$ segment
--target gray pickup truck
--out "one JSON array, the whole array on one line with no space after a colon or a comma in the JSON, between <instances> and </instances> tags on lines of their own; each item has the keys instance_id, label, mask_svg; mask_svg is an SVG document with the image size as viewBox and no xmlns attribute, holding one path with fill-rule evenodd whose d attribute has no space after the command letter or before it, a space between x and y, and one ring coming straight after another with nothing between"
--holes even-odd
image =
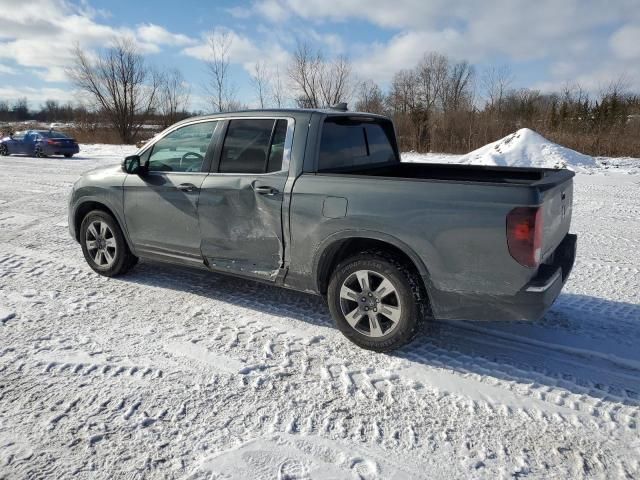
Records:
<instances>
[{"instance_id":1,"label":"gray pickup truck","mask_svg":"<svg viewBox=\"0 0 640 480\"><path fill-rule=\"evenodd\" d=\"M235 275L324 296L339 329L358 346L378 351L393 350L413 338L423 318L482 320L524 320L540 318L558 296L574 264L577 236L568 233L571 219L573 173L567 170L402 163L392 123L387 117L338 109L316 110L291 109L238 112L189 119L173 125L119 165L103 168L84 174L74 186L69 205L69 232L81 245L86 261L99 275L114 276L127 272L141 257Z\"/></svg>"}]
</instances>

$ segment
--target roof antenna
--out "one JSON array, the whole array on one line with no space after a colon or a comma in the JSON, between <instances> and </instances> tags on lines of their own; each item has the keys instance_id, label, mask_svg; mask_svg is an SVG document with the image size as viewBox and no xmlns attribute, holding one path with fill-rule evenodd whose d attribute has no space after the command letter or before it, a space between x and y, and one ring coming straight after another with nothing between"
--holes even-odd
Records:
<instances>
[{"instance_id":1,"label":"roof antenna","mask_svg":"<svg viewBox=\"0 0 640 480\"><path fill-rule=\"evenodd\" d=\"M348 111L348 105L346 102L342 102L340 103L339 103L330 107L333 111L334 110L345 112Z\"/></svg>"}]
</instances>

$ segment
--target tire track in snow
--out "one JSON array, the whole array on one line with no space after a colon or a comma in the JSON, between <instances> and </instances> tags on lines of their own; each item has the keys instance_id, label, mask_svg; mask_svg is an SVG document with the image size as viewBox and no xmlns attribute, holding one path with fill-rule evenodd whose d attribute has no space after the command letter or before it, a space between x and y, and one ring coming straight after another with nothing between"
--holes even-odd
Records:
<instances>
[{"instance_id":1,"label":"tire track in snow","mask_svg":"<svg viewBox=\"0 0 640 480\"><path fill-rule=\"evenodd\" d=\"M270 344L271 356L275 353L273 339L282 336L289 339L289 344L285 346L287 353L283 354L280 364L269 365L262 363L258 357L251 364L244 367L243 374L273 370L280 376L291 374L286 367L290 360L294 344L298 353L310 348L301 340L297 341L285 332L265 326L261 326L255 322L243 324L236 324L221 332L225 338L224 345L217 345L209 351L229 352L238 345L241 337L245 339L243 355L250 354L255 351L254 343ZM533 400L535 405L540 400L547 403L549 409L555 412L557 405L580 413L589 412L592 416L602 419L610 418L616 421L620 418L622 424L633 428L636 420L625 413L607 414L616 407L611 407L604 412L595 406L584 405L583 395L589 390L574 384L571 389L585 392L579 395L573 395L566 401L566 389L562 395L551 392L535 392L531 388L518 390L513 385L521 381L517 375L509 382L490 380L495 388L513 392L517 390L517 394ZM381 381L372 382L367 379L372 374L378 374L375 370L357 369L345 371L344 360L335 359L336 364L341 365L342 371L338 376L328 368L330 381L340 378L341 387L346 395L356 390L362 395L376 391L375 383L384 382L398 389L398 384L407 383L407 379L399 380L398 375L382 371ZM445 368L457 363L470 361L477 363L477 358L461 358L443 351L434 356L423 351L421 355L411 355L412 360L416 360L423 364L435 364ZM494 364L482 370L482 375L475 375L473 379L467 377L466 381L470 386L457 392L459 394L473 395L475 382L484 382L503 367ZM438 376L416 373L415 369L410 373L416 378L435 378ZM210 363L224 363L226 358L214 359ZM542 413L534 412L532 416L540 418L545 415L542 409ZM103 365L103 374L107 373L112 367ZM326 376L326 371L317 375L321 381ZM521 401L513 401L512 405L522 405ZM474 401L482 401L481 397L476 396ZM539 381L547 381L540 375ZM357 389L354 381L353 377L357 378ZM307 354L304 361L309 362ZM525 379L525 382L531 383L530 379ZM269 335L263 335L267 330ZM20 262L21 267L26 263ZM323 363L332 359L325 359ZM598 404L598 400L591 403ZM529 405L529 409L536 409ZM519 407L526 411L526 407ZM565 418L560 414L560 418Z\"/></svg>"}]
</instances>

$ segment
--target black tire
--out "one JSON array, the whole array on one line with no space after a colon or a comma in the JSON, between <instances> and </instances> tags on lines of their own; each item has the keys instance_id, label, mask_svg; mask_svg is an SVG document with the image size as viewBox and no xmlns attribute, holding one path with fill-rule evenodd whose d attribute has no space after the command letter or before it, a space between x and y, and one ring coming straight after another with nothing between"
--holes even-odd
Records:
<instances>
[{"instance_id":1,"label":"black tire","mask_svg":"<svg viewBox=\"0 0 640 480\"><path fill-rule=\"evenodd\" d=\"M426 292L419 276L412 267L396 257L388 255L383 252L363 252L344 261L337 266L332 275L328 288L327 297L329 308L338 328L350 341L363 348L379 352L386 352L394 350L411 341L419 331L424 319L428 316L429 308ZM382 332L382 336L375 337L365 334L349 324L343 311L340 293L342 287L356 272L364 270L372 272L372 278L376 278L375 273L390 281L394 288L397 302L401 307L399 318L394 327ZM365 323L371 321L366 317L362 317ZM383 316L383 321L389 321Z\"/></svg>"},{"instance_id":2,"label":"black tire","mask_svg":"<svg viewBox=\"0 0 640 480\"><path fill-rule=\"evenodd\" d=\"M73 156L73 154L64 154L64 157L67 158L72 158Z\"/></svg>"},{"instance_id":3,"label":"black tire","mask_svg":"<svg viewBox=\"0 0 640 480\"><path fill-rule=\"evenodd\" d=\"M46 154L45 156L43 149L42 151L42 147L36 146L34 150L34 154L36 158L46 158Z\"/></svg>"},{"instance_id":4,"label":"black tire","mask_svg":"<svg viewBox=\"0 0 640 480\"><path fill-rule=\"evenodd\" d=\"M107 212L100 210L95 210L88 213L84 218L81 224L80 231L80 241L85 259L91 268L99 274L108 277L115 277L126 273L138 262L138 258L132 254L121 230L116 220ZM108 227L112 234L109 238L113 238L115 245L115 250L112 263L105 265L98 264L89 250L87 243L88 238L87 233L91 225L96 222L104 222Z\"/></svg>"},{"instance_id":5,"label":"black tire","mask_svg":"<svg viewBox=\"0 0 640 480\"><path fill-rule=\"evenodd\" d=\"M9 156L9 154L8 149L6 145L2 144L1 146L0 144L0 156Z\"/></svg>"}]
</instances>

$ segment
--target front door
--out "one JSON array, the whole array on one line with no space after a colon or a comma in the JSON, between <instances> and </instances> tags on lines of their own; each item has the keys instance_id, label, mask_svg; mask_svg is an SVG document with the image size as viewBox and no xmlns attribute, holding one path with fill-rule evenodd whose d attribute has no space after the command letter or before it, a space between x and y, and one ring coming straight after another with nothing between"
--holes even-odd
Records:
<instances>
[{"instance_id":1,"label":"front door","mask_svg":"<svg viewBox=\"0 0 640 480\"><path fill-rule=\"evenodd\" d=\"M211 174L203 181L198 208L202 241L202 253L212 269L225 271L274 281L283 261L284 248L282 224L282 207L285 185L287 181L290 151L293 138L293 119L283 118L237 118L225 122L225 135Z\"/></svg>"},{"instance_id":2,"label":"front door","mask_svg":"<svg viewBox=\"0 0 640 480\"><path fill-rule=\"evenodd\" d=\"M181 262L202 264L202 256L200 252L200 235L197 212L200 188L210 168L212 153L212 140L218 121L207 121L187 125L174 130L156 142L140 156L148 171L141 175L128 175L124 183L124 212L128 232L137 252L144 256L154 256Z\"/></svg>"},{"instance_id":3,"label":"front door","mask_svg":"<svg viewBox=\"0 0 640 480\"><path fill-rule=\"evenodd\" d=\"M25 153L24 146L24 140L27 133L25 132L18 132L12 136L8 142L6 142L8 149L9 153L14 154L21 154Z\"/></svg>"}]
</instances>

